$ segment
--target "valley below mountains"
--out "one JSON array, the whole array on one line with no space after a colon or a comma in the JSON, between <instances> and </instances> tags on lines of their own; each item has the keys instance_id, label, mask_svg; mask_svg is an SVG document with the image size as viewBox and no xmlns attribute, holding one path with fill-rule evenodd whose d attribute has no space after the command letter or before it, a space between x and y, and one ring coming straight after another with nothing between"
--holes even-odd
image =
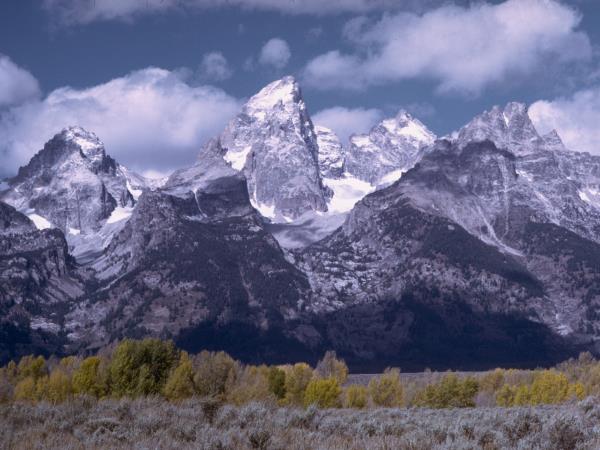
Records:
<instances>
[{"instance_id":1,"label":"valley below mountains","mask_svg":"<svg viewBox=\"0 0 600 450\"><path fill-rule=\"evenodd\" d=\"M449 136L439 137L404 110L375 126L369 133L341 142L333 131L313 123L297 81L289 76L268 85L249 100L220 134L204 144L194 165L178 170L163 180L148 180L116 162L93 131L74 126L60 131L12 178L5 180L0 189L0 363L29 353L66 354L91 352L126 337L171 339L186 351L223 350L244 361L276 363L319 360L325 350L334 349L354 371L375 372L389 365L410 369L484 369L498 366L531 367L556 363L583 350L600 353L600 157L567 149L556 132L540 135L529 118L525 104L513 103L486 111Z\"/></svg>"}]
</instances>

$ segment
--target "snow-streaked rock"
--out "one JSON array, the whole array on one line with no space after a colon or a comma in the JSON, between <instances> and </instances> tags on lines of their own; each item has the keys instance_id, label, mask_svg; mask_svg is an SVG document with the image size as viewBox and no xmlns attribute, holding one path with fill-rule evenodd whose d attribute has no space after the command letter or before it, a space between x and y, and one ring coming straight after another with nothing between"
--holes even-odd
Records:
<instances>
[{"instance_id":1,"label":"snow-streaked rock","mask_svg":"<svg viewBox=\"0 0 600 450\"><path fill-rule=\"evenodd\" d=\"M319 167L322 178L328 178L335 179L341 177L344 171L344 167L345 151L340 140L334 132L328 128L316 125L315 130L317 136L318 150L318 155Z\"/></svg>"},{"instance_id":2,"label":"snow-streaked rock","mask_svg":"<svg viewBox=\"0 0 600 450\"><path fill-rule=\"evenodd\" d=\"M200 161L205 154L218 154L235 170L243 172L246 178L251 202L262 215L276 222L285 222L296 218L309 211L326 211L330 191L323 185L319 169L317 137L298 84L293 77L286 77L270 84L248 100L237 117L232 120L222 134L216 139L209 142L201 152Z\"/></svg>"},{"instance_id":3,"label":"snow-streaked rock","mask_svg":"<svg viewBox=\"0 0 600 450\"><path fill-rule=\"evenodd\" d=\"M344 170L353 176L374 185L396 181L393 176L399 176L414 166L422 156L424 148L432 144L437 137L425 125L402 109L395 118L386 119L376 126L366 135L353 135L350 139L350 144L345 158Z\"/></svg>"},{"instance_id":4,"label":"snow-streaked rock","mask_svg":"<svg viewBox=\"0 0 600 450\"><path fill-rule=\"evenodd\" d=\"M107 223L111 224L118 215L120 221L125 217L122 212L132 209L143 190L148 187L146 179L120 165L106 153L104 145L96 135L79 127L70 127L64 129L45 144L44 148L37 153L26 166L20 168L18 174L8 181L9 188L0 194L2 200L12 205L29 216L40 230L53 227L64 231L72 251L79 255L83 250L74 247L85 244L85 248L105 241L106 237L97 236Z\"/></svg>"}]
</instances>

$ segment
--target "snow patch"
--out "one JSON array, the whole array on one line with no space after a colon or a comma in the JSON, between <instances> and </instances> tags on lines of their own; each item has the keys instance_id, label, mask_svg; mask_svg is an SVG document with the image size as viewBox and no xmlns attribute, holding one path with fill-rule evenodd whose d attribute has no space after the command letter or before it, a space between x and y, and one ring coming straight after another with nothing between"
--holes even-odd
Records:
<instances>
[{"instance_id":1,"label":"snow patch","mask_svg":"<svg viewBox=\"0 0 600 450\"><path fill-rule=\"evenodd\" d=\"M125 220L130 218L133 211L133 207L116 207L113 211L107 220L106 224L110 224Z\"/></svg>"},{"instance_id":2,"label":"snow patch","mask_svg":"<svg viewBox=\"0 0 600 450\"><path fill-rule=\"evenodd\" d=\"M353 208L355 204L367 195L375 190L376 187L365 181L359 179L346 172L343 177L339 179L323 179L324 184L328 187L332 189L334 193L328 204L328 210L332 213L343 213L348 212Z\"/></svg>"},{"instance_id":3,"label":"snow patch","mask_svg":"<svg viewBox=\"0 0 600 450\"><path fill-rule=\"evenodd\" d=\"M229 163L232 168L237 171L243 170L247 160L247 158L252 148L250 145L245 147L240 151L228 150L224 157L225 161Z\"/></svg>"},{"instance_id":4,"label":"snow patch","mask_svg":"<svg viewBox=\"0 0 600 450\"><path fill-rule=\"evenodd\" d=\"M275 205L269 205L261 203L254 198L250 198L250 202L253 207L264 217L272 220L275 219L276 214L275 213Z\"/></svg>"},{"instance_id":5,"label":"snow patch","mask_svg":"<svg viewBox=\"0 0 600 450\"><path fill-rule=\"evenodd\" d=\"M383 176L380 180L378 184L378 188L380 186L386 186L392 184L400 179L404 172L403 170L399 169L397 169Z\"/></svg>"},{"instance_id":6,"label":"snow patch","mask_svg":"<svg viewBox=\"0 0 600 450\"><path fill-rule=\"evenodd\" d=\"M134 189L131 184L128 178L126 181L126 186L128 190L133 197L135 201L137 201L141 195L143 191L140 189Z\"/></svg>"},{"instance_id":7,"label":"snow patch","mask_svg":"<svg viewBox=\"0 0 600 450\"><path fill-rule=\"evenodd\" d=\"M80 235L81 231L78 229L73 228L69 227L68 233L75 236Z\"/></svg>"},{"instance_id":8,"label":"snow patch","mask_svg":"<svg viewBox=\"0 0 600 450\"><path fill-rule=\"evenodd\" d=\"M600 190L594 188L588 187L578 191L579 198L583 201L587 203L596 208L600 208Z\"/></svg>"},{"instance_id":9,"label":"snow patch","mask_svg":"<svg viewBox=\"0 0 600 450\"><path fill-rule=\"evenodd\" d=\"M50 322L43 318L32 318L30 322L30 329L39 329L47 332L56 333L60 332L60 327L58 324Z\"/></svg>"},{"instance_id":10,"label":"snow patch","mask_svg":"<svg viewBox=\"0 0 600 450\"><path fill-rule=\"evenodd\" d=\"M29 219L32 221L38 230L42 230L46 229L53 228L53 227L52 223L45 218L35 213L31 213L33 214L28 214Z\"/></svg>"}]
</instances>

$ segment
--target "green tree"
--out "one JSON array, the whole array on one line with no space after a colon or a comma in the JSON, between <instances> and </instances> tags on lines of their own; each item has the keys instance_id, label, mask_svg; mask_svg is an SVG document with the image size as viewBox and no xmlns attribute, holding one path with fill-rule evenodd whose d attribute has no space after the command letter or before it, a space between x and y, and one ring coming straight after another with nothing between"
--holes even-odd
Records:
<instances>
[{"instance_id":1,"label":"green tree","mask_svg":"<svg viewBox=\"0 0 600 450\"><path fill-rule=\"evenodd\" d=\"M239 363L233 359L225 352L213 352L203 351L194 358L194 381L198 394L202 396L206 396L221 397L225 395L228 387L234 384L238 375L241 371Z\"/></svg>"},{"instance_id":2,"label":"green tree","mask_svg":"<svg viewBox=\"0 0 600 450\"><path fill-rule=\"evenodd\" d=\"M285 371L275 366L269 368L268 380L269 384L269 390L279 399L283 399L286 393L286 389L285 385L286 381Z\"/></svg>"},{"instance_id":3,"label":"green tree","mask_svg":"<svg viewBox=\"0 0 600 450\"><path fill-rule=\"evenodd\" d=\"M106 391L106 387L102 381L100 371L101 359L96 356L92 356L83 360L77 369L74 370L72 381L74 394L84 394L99 398L105 395Z\"/></svg>"},{"instance_id":4,"label":"green tree","mask_svg":"<svg viewBox=\"0 0 600 450\"><path fill-rule=\"evenodd\" d=\"M53 370L49 376L38 379L37 384L37 396L39 399L47 401L54 404L61 403L70 398L72 394L72 389L71 378L67 375L62 367L58 366Z\"/></svg>"},{"instance_id":5,"label":"green tree","mask_svg":"<svg viewBox=\"0 0 600 450\"><path fill-rule=\"evenodd\" d=\"M286 393L285 400L287 404L294 404L299 405L303 404L305 392L308 385L313 377L313 370L307 363L297 363L287 369L285 384Z\"/></svg>"},{"instance_id":6,"label":"green tree","mask_svg":"<svg viewBox=\"0 0 600 450\"><path fill-rule=\"evenodd\" d=\"M18 379L21 380L30 377L36 380L48 374L45 358L42 356L35 357L30 355L22 358L21 359L18 365Z\"/></svg>"},{"instance_id":7,"label":"green tree","mask_svg":"<svg viewBox=\"0 0 600 450\"><path fill-rule=\"evenodd\" d=\"M516 388L508 384L504 384L498 391L495 397L497 406L505 407L509 407L514 405L514 401L516 392Z\"/></svg>"},{"instance_id":8,"label":"green tree","mask_svg":"<svg viewBox=\"0 0 600 450\"><path fill-rule=\"evenodd\" d=\"M173 369L164 387L164 395L171 400L179 400L191 397L195 394L194 377L194 373L191 360L186 352L182 352L179 364L175 369Z\"/></svg>"},{"instance_id":9,"label":"green tree","mask_svg":"<svg viewBox=\"0 0 600 450\"><path fill-rule=\"evenodd\" d=\"M319 378L317 379L313 379L307 386L304 397L304 406L308 406L314 404L321 408L333 408L341 406L340 397L342 391L336 378L327 378L323 379Z\"/></svg>"},{"instance_id":10,"label":"green tree","mask_svg":"<svg viewBox=\"0 0 600 450\"><path fill-rule=\"evenodd\" d=\"M318 363L315 369L315 372L318 377L325 378L335 378L341 386L347 381L348 372L348 368L344 361L339 359L334 351L327 351L322 359Z\"/></svg>"},{"instance_id":11,"label":"green tree","mask_svg":"<svg viewBox=\"0 0 600 450\"><path fill-rule=\"evenodd\" d=\"M401 406L403 402L403 389L400 377L400 371L397 369L393 369L387 368L382 375L374 377L371 379L368 385L368 390L372 400L375 405L383 407L388 407Z\"/></svg>"},{"instance_id":12,"label":"green tree","mask_svg":"<svg viewBox=\"0 0 600 450\"><path fill-rule=\"evenodd\" d=\"M265 365L261 366L247 366L242 370L240 375L236 380L234 385L229 390L227 398L229 401L237 405L245 404L252 401L269 402L275 402L275 395L270 391L268 378L269 370Z\"/></svg>"},{"instance_id":13,"label":"green tree","mask_svg":"<svg viewBox=\"0 0 600 450\"><path fill-rule=\"evenodd\" d=\"M440 382L428 385L415 396L413 403L417 406L436 408L463 407L475 407L475 396L478 391L478 383L474 378L468 377L461 380L454 373L449 373L444 376Z\"/></svg>"},{"instance_id":14,"label":"green tree","mask_svg":"<svg viewBox=\"0 0 600 450\"><path fill-rule=\"evenodd\" d=\"M33 401L37 400L37 391L36 380L32 376L28 376L28 377L21 380L16 384L14 392L14 396L15 400L20 400Z\"/></svg>"},{"instance_id":15,"label":"green tree","mask_svg":"<svg viewBox=\"0 0 600 450\"><path fill-rule=\"evenodd\" d=\"M127 339L121 342L114 350L109 367L111 393L118 397L127 396L134 397L142 395L155 395L161 393L170 372L179 359L177 350L171 341L164 342L157 339L146 339L139 341Z\"/></svg>"}]
</instances>

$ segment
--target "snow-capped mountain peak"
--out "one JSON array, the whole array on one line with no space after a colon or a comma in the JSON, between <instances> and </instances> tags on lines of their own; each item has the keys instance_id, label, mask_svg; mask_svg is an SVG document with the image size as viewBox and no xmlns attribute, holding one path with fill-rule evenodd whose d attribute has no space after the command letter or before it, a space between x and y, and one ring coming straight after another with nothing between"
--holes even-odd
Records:
<instances>
[{"instance_id":1,"label":"snow-capped mountain peak","mask_svg":"<svg viewBox=\"0 0 600 450\"><path fill-rule=\"evenodd\" d=\"M11 205L31 219L39 229L58 228L64 232L73 253L77 256L83 251L100 250L120 223L129 218L137 199L147 186L143 178L120 165L106 153L104 144L95 134L77 126L72 126L64 129L47 142L41 150L35 154L27 165L20 168L17 176L8 180L9 189L2 192L0 199ZM108 223L110 230L105 229Z\"/></svg>"},{"instance_id":2,"label":"snow-capped mountain peak","mask_svg":"<svg viewBox=\"0 0 600 450\"><path fill-rule=\"evenodd\" d=\"M95 133L86 130L79 126L70 126L61 131L60 135L66 142L70 142L79 147L83 155L91 161L101 161L105 156L105 150L104 145L96 135Z\"/></svg>"},{"instance_id":3,"label":"snow-capped mountain peak","mask_svg":"<svg viewBox=\"0 0 600 450\"><path fill-rule=\"evenodd\" d=\"M220 155L234 170L243 171L247 180L248 190L252 204L263 216L278 222L293 220L309 211L326 211L327 205L326 200L331 192L323 185L319 171L318 150L317 137L298 84L293 77L288 76L269 84L248 100L237 117L232 120L220 136L206 145L201 155Z\"/></svg>"},{"instance_id":4,"label":"snow-capped mountain peak","mask_svg":"<svg viewBox=\"0 0 600 450\"><path fill-rule=\"evenodd\" d=\"M524 103L510 102L503 108L497 106L477 116L457 132L456 140L461 148L472 142L480 142L487 140L494 142L497 147L505 149L517 154L528 154L536 150L543 142L528 114L528 108Z\"/></svg>"},{"instance_id":5,"label":"snow-capped mountain peak","mask_svg":"<svg viewBox=\"0 0 600 450\"><path fill-rule=\"evenodd\" d=\"M422 149L435 141L436 137L424 124L402 109L395 117L386 119L377 125L367 134L351 136L345 165L346 171L350 173L357 178L375 185L385 182L394 181L404 172L413 167L420 157Z\"/></svg>"},{"instance_id":6,"label":"snow-capped mountain peak","mask_svg":"<svg viewBox=\"0 0 600 450\"><path fill-rule=\"evenodd\" d=\"M293 76L287 76L269 84L262 89L247 102L244 109L249 112L253 111L258 112L284 106L288 104L299 103L304 104L299 85ZM257 116L262 119L262 114Z\"/></svg>"}]
</instances>

